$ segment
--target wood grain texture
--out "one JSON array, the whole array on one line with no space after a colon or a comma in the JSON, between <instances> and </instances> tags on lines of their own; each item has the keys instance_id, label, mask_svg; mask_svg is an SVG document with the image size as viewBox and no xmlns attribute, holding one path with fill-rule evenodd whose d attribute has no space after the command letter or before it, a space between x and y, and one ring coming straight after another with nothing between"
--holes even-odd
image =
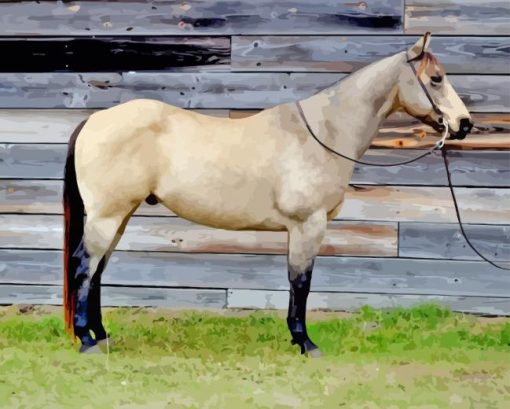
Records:
<instances>
[{"instance_id":1,"label":"wood grain texture","mask_svg":"<svg viewBox=\"0 0 510 409\"><path fill-rule=\"evenodd\" d=\"M406 50L417 41L418 37L409 36L232 36L232 71L240 71L329 72L343 72L348 73L393 54ZM508 74L510 70L508 63L510 55L510 39L506 37L443 37L434 35L429 48L445 68L448 74Z\"/></svg>"},{"instance_id":2,"label":"wood grain texture","mask_svg":"<svg viewBox=\"0 0 510 409\"><path fill-rule=\"evenodd\" d=\"M490 183L493 186L510 187L510 152L505 152L485 151L481 152L471 151L448 151L447 156L449 169L451 174L452 182L455 186L486 186Z\"/></svg>"},{"instance_id":3,"label":"wood grain texture","mask_svg":"<svg viewBox=\"0 0 510 409\"><path fill-rule=\"evenodd\" d=\"M399 257L420 258L454 259L463 260L481 260L479 256L469 247L460 230L459 226L455 224L446 224L400 223L399 230ZM487 225L465 225L466 234L471 242L479 252L490 260L497 262L502 261L510 261L510 225L491 226Z\"/></svg>"},{"instance_id":4,"label":"wood grain texture","mask_svg":"<svg viewBox=\"0 0 510 409\"><path fill-rule=\"evenodd\" d=\"M179 218L160 217L142 218L134 217L130 221L121 240L117 246L117 250L142 251L194 252L217 253L287 254L287 232L230 231L210 228L189 222ZM379 256L397 256L397 227L395 223L376 223L334 222L329 225L320 253L324 255ZM28 248L61 249L63 237L62 217L49 215L0 215L0 248Z\"/></svg>"},{"instance_id":5,"label":"wood grain texture","mask_svg":"<svg viewBox=\"0 0 510 409\"><path fill-rule=\"evenodd\" d=\"M336 219L341 220L351 220L362 221L367 220L392 222L396 221L457 223L448 187L375 186L358 186L347 191L343 207ZM62 214L61 199L62 186L60 180L11 180L0 180L0 213ZM510 200L510 189L500 188L495 189L477 188L456 188L455 191L461 211L462 219L465 223L496 224L506 224L510 218L510 212L507 204ZM173 214L161 205L150 206L143 203L134 215L155 216L169 216Z\"/></svg>"},{"instance_id":6,"label":"wood grain texture","mask_svg":"<svg viewBox=\"0 0 510 409\"><path fill-rule=\"evenodd\" d=\"M230 38L226 37L52 37L2 37L0 41L0 55L8 56L0 66L0 72L101 72L158 70L173 71L229 71L230 57Z\"/></svg>"},{"instance_id":7,"label":"wood grain texture","mask_svg":"<svg viewBox=\"0 0 510 409\"><path fill-rule=\"evenodd\" d=\"M402 32L402 2L398 0L370 0L363 2L353 2L349 0L332 0L328 2L311 2L304 0L286 0L277 2L266 0L257 0L256 6L249 0L204 1L200 0L189 0L182 2L163 0L157 1L125 0L106 3L98 7L98 1L81 1L75 4L48 2L39 2L33 3L9 1L0 3L0 35L127 35L167 35L261 33L269 34L292 33L312 34L319 33L347 33Z\"/></svg>"},{"instance_id":8,"label":"wood grain texture","mask_svg":"<svg viewBox=\"0 0 510 409\"><path fill-rule=\"evenodd\" d=\"M503 0L490 0L482 2L475 0L405 0L405 34L421 34L426 31L438 34L453 34L462 35L466 34L481 35L510 35L510 27L508 21L510 14L510 2Z\"/></svg>"},{"instance_id":9,"label":"wood grain texture","mask_svg":"<svg viewBox=\"0 0 510 409\"><path fill-rule=\"evenodd\" d=\"M226 308L226 290L188 289L154 288L134 288L102 286L102 296L101 300L102 306L110 306L125 307L130 306L186 308ZM0 284L0 304L31 304L62 305L62 290L61 286L45 286L33 285L25 286Z\"/></svg>"},{"instance_id":10,"label":"wood grain texture","mask_svg":"<svg viewBox=\"0 0 510 409\"><path fill-rule=\"evenodd\" d=\"M348 192L342 209L337 218L348 220L413 221L447 223L457 223L450 192L447 187L420 187L366 186L364 187L355 187L354 191ZM502 224L507 223L510 218L510 210L508 206L510 199L510 189L454 188L463 223Z\"/></svg>"},{"instance_id":11,"label":"wood grain texture","mask_svg":"<svg viewBox=\"0 0 510 409\"><path fill-rule=\"evenodd\" d=\"M171 73L126 72L122 73L0 73L0 108L105 108L137 98L148 98L161 100L183 108L227 108L250 109L264 108L305 98L341 80L346 74L320 73ZM452 75L448 78L471 112L510 112L510 76L483 75Z\"/></svg>"},{"instance_id":12,"label":"wood grain texture","mask_svg":"<svg viewBox=\"0 0 510 409\"><path fill-rule=\"evenodd\" d=\"M67 144L0 144L0 178L53 179L62 179L65 160L67 152ZM384 168L356 164L351 181L352 184L368 185L370 184L447 186L447 181L444 162L440 152L435 152L420 160L407 165ZM490 187L495 186L510 187L509 170L510 154L506 152L488 151L475 152L452 152L448 153L450 169L454 186L465 186ZM374 163L394 163L410 159L426 151L402 149L369 149L362 159Z\"/></svg>"},{"instance_id":13,"label":"wood grain texture","mask_svg":"<svg viewBox=\"0 0 510 409\"><path fill-rule=\"evenodd\" d=\"M0 109L0 143L67 143L72 132L79 123L95 111L91 109ZM434 130L408 115L394 114L383 123L378 136L374 141L372 147L383 148L429 148L437 141L438 135ZM468 138L461 140L447 140L447 147L457 149L510 149L510 114L485 114L473 114L475 125ZM214 109L195 110L205 115L237 118L251 115L257 111Z\"/></svg>"},{"instance_id":14,"label":"wood grain texture","mask_svg":"<svg viewBox=\"0 0 510 409\"><path fill-rule=\"evenodd\" d=\"M485 262L353 257L318 257L315 264L312 291L436 295L452 295L509 297L510 283L507 276ZM287 257L283 255L196 254L185 254L157 252L125 252L119 251L114 253L103 275L104 285L126 286L179 287L224 289L231 288L278 290L285 290L289 288L287 269ZM43 284L60 285L62 281L62 255L60 251L44 250L4 250L0 251L0 284Z\"/></svg>"},{"instance_id":15,"label":"wood grain texture","mask_svg":"<svg viewBox=\"0 0 510 409\"><path fill-rule=\"evenodd\" d=\"M422 304L436 303L455 311L480 314L495 315L510 315L510 298L468 297L428 295L424 296L412 295L368 294L338 293L329 293L311 292L307 302L308 309L319 309L349 311L356 311L366 305L379 309L401 307L410 307ZM234 289L228 291L228 308L271 309L285 309L288 302L288 291L272 291L240 290Z\"/></svg>"}]
</instances>

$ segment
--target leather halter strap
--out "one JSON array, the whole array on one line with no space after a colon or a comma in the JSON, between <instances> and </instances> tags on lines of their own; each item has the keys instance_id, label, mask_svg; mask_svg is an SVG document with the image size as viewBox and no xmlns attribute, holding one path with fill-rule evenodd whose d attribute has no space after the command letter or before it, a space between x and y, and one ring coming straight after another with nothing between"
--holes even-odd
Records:
<instances>
[{"instance_id":1,"label":"leather halter strap","mask_svg":"<svg viewBox=\"0 0 510 409\"><path fill-rule=\"evenodd\" d=\"M419 60L424 56L424 55L423 51L420 55L411 59L408 58L408 54L406 52L407 61L406 61L410 66L419 84L424 92L432 107L435 113L439 115L439 116L443 116L443 114L439 107L437 105L433 100L423 82L420 76L418 76L416 69L413 63L414 61Z\"/></svg>"}]
</instances>

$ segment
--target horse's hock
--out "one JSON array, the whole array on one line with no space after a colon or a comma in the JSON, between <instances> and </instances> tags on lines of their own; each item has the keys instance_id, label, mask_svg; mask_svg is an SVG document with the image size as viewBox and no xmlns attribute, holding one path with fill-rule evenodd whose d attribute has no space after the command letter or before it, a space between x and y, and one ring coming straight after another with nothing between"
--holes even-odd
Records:
<instances>
[{"instance_id":1,"label":"horse's hock","mask_svg":"<svg viewBox=\"0 0 510 409\"><path fill-rule=\"evenodd\" d=\"M147 2L81 2L81 8L49 2L33 3L1 2L0 49L5 57L0 67L0 186L0 303L62 304L62 179L68 139L73 129L91 113L136 98L156 99L213 116L237 118L249 116L266 107L305 98L368 64L408 48L425 30L434 33L430 48L443 65L453 86L473 116L475 128L464 141L447 141L454 188L469 237L485 256L507 267L510 263L510 202L509 169L510 80L508 70L510 23L502 16L501 7L510 12L510 5L492 0L468 9L455 0L445 11L435 2L400 1L367 2L362 11L356 2L338 1L328 5L292 0L284 8L264 0L256 3L241 0L234 11L221 3L188 1L190 8L158 4L156 11ZM330 223L316 263L308 308L352 310L366 304L376 307L405 306L436 301L456 310L487 314L510 314L510 281L507 274L483 262L467 245L458 227L441 154L434 154L412 164L390 169L356 166L342 211ZM145 305L200 308L288 308L286 265L287 235L282 232L232 231L207 228L176 217L149 196L132 217L103 276L103 305ZM386 121L364 159L375 162L399 162L429 149L438 140L432 129L405 115L393 115Z\"/></svg>"}]
</instances>

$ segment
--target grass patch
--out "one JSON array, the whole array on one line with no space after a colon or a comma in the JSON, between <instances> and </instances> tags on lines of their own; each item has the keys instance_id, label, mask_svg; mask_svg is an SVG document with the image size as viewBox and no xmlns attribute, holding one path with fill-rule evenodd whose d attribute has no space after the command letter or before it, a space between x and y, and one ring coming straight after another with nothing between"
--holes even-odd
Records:
<instances>
[{"instance_id":1,"label":"grass patch","mask_svg":"<svg viewBox=\"0 0 510 409\"><path fill-rule=\"evenodd\" d=\"M298 354L298 348L290 345L283 314L273 312L225 313L139 309L110 309L104 315L106 325L117 344L108 356L80 356L64 334L62 317L54 312L18 314L14 308L0 310L0 400L2 408L120 407L125 408L363 408L506 408L505 398L510 394L510 319L489 320L451 312L433 305L425 305L416 308L379 311L366 307L353 315L313 314L309 326L310 335L327 356L318 360L306 359Z\"/></svg>"}]
</instances>

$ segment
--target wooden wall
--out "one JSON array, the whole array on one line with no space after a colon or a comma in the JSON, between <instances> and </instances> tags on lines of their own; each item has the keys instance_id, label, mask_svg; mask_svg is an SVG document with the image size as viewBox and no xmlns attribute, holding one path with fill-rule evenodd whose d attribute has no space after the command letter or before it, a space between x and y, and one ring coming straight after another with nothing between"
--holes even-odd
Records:
<instances>
[{"instance_id":1,"label":"wooden wall","mask_svg":"<svg viewBox=\"0 0 510 409\"><path fill-rule=\"evenodd\" d=\"M273 1L142 1L128 0L111 2L87 1L63 2L4 1L0 3L0 249L0 303L61 303L62 219L61 192L66 143L74 127L92 112L138 97L154 98L209 114L239 118L269 106L306 97L364 65L404 49L426 30L433 31L432 50L444 65L453 84L476 119L475 132L464 141L448 141L453 181L467 232L482 253L502 264L510 265L510 75L510 3L497 0L477 1L414 0L318 1L295 0ZM342 213L331 223L315 269L309 307L351 310L366 304L381 307L438 301L457 310L489 314L510 314L510 274L481 261L465 243L457 224L441 157L435 154L411 165L386 170L357 166ZM159 207L143 206L136 212L104 275L104 305L161 305L183 307L286 308L287 298L285 233L219 231L192 224ZM435 143L435 132L407 116L397 115L389 118L365 158L390 161L410 157Z\"/></svg>"}]
</instances>

